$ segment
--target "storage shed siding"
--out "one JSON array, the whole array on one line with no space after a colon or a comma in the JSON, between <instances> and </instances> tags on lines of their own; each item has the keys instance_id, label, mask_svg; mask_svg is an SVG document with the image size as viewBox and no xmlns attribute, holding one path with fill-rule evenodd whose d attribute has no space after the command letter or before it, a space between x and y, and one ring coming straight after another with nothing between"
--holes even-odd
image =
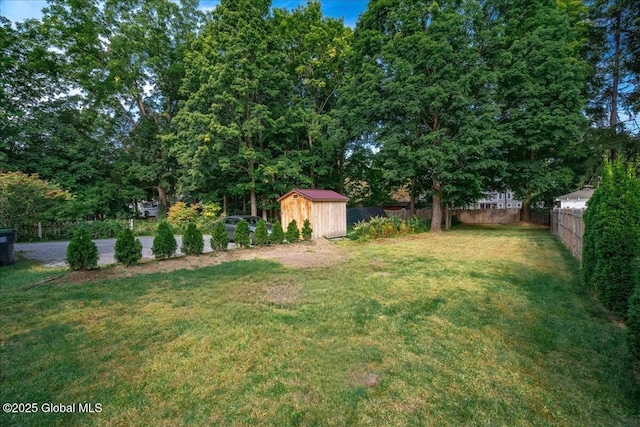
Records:
<instances>
[{"instance_id":1,"label":"storage shed siding","mask_svg":"<svg viewBox=\"0 0 640 427\"><path fill-rule=\"evenodd\" d=\"M291 195L281 201L281 220L282 226L285 232L289 223L294 219L295 219L301 231L303 223L306 218L311 218L312 206L312 202L304 197L297 195L298 197L294 198L295 195Z\"/></svg>"},{"instance_id":2,"label":"storage shed siding","mask_svg":"<svg viewBox=\"0 0 640 427\"><path fill-rule=\"evenodd\" d=\"M314 202L312 210L312 216L310 219L313 229L312 238L315 239L323 237L333 238L338 237L342 237L346 235L347 228L346 215L346 202Z\"/></svg>"},{"instance_id":3,"label":"storage shed siding","mask_svg":"<svg viewBox=\"0 0 640 427\"><path fill-rule=\"evenodd\" d=\"M346 218L346 201L313 201L299 194L293 193L282 199L281 200L281 220L282 226L285 231L291 220L295 219L301 231L305 219L309 219L313 230L312 239L316 239L324 237L332 238L345 236L347 231Z\"/></svg>"}]
</instances>

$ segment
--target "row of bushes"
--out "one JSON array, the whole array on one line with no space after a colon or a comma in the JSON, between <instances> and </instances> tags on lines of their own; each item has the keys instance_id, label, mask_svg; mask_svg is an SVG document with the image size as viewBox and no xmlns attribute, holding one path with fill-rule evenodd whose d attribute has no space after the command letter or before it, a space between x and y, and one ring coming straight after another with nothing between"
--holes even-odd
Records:
<instances>
[{"instance_id":1,"label":"row of bushes","mask_svg":"<svg viewBox=\"0 0 640 427\"><path fill-rule=\"evenodd\" d=\"M626 320L631 351L635 358L640 359L640 181L631 165L626 165L620 160L606 164L601 184L590 199L583 218L585 226L582 261L582 269L583 281L589 291L594 292L606 308Z\"/></svg>"},{"instance_id":2,"label":"row of bushes","mask_svg":"<svg viewBox=\"0 0 640 427\"><path fill-rule=\"evenodd\" d=\"M67 262L72 270L86 270L96 268L99 256L97 248L87 227L80 227L75 230L67 250ZM311 240L312 231L308 218L300 231L295 220L290 222L285 233L279 221L274 222L271 235L269 234L266 222L262 220L258 222L253 239L253 245L279 244L286 242L292 243L300 240L301 235L304 240ZM117 261L126 265L136 264L142 257L142 245L129 228L124 228L118 234L115 246L115 257ZM157 259L173 257L177 249L177 242L174 236L174 231L168 221L160 221L156 229L152 246L152 252ZM187 255L203 254L204 244L203 234L194 222L190 222L183 226L182 252ZM215 250L226 250L229 242L227 231L222 222L218 222L213 231L211 239L211 247ZM234 242L241 247L250 247L251 241L249 223L243 220L237 224L234 234Z\"/></svg>"},{"instance_id":3,"label":"row of bushes","mask_svg":"<svg viewBox=\"0 0 640 427\"><path fill-rule=\"evenodd\" d=\"M400 236L425 232L429 230L430 223L416 216L406 221L394 216L389 217L375 217L367 222L357 222L348 236L351 239L359 241L367 241L374 239Z\"/></svg>"}]
</instances>

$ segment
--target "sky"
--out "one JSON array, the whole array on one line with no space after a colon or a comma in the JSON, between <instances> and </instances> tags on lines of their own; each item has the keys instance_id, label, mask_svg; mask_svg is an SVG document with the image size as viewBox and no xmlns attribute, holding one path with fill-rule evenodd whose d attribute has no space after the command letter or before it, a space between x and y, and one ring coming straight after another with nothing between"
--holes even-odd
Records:
<instances>
[{"instance_id":1,"label":"sky","mask_svg":"<svg viewBox=\"0 0 640 427\"><path fill-rule=\"evenodd\" d=\"M360 14L362 14L366 8L369 0L320 0L324 15L335 18L342 18L347 26L354 28ZM13 22L17 22L32 18L39 19L41 16L41 9L46 6L46 0L0 0L0 14ZM284 8L291 10L300 5L306 4L307 0L272 0L273 7ZM200 0L200 6L204 9L212 8L219 3L219 0Z\"/></svg>"}]
</instances>

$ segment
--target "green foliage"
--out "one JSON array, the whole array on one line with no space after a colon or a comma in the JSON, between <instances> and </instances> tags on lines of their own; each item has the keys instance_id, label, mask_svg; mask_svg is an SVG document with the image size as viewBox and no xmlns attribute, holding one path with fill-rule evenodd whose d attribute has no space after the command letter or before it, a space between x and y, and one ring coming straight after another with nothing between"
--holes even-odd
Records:
<instances>
[{"instance_id":1,"label":"green foliage","mask_svg":"<svg viewBox=\"0 0 640 427\"><path fill-rule=\"evenodd\" d=\"M306 218L303 223L303 227L301 231L302 237L305 241L311 240L313 230L312 230L309 219L307 218Z\"/></svg>"},{"instance_id":2,"label":"green foliage","mask_svg":"<svg viewBox=\"0 0 640 427\"><path fill-rule=\"evenodd\" d=\"M142 246L139 240L135 238L133 232L128 228L124 228L118 235L115 245L115 259L119 262L124 264L127 266L137 263L142 257Z\"/></svg>"},{"instance_id":3,"label":"green foliage","mask_svg":"<svg viewBox=\"0 0 640 427\"><path fill-rule=\"evenodd\" d=\"M167 258L175 255L177 247L177 242L174 236L173 231L169 223L165 221L161 221L158 225L154 238L152 246L152 253L155 255L156 259Z\"/></svg>"},{"instance_id":4,"label":"green foliage","mask_svg":"<svg viewBox=\"0 0 640 427\"><path fill-rule=\"evenodd\" d=\"M288 225L287 228L286 234L285 236L288 243L294 243L300 240L300 231L298 227L297 223L295 219L292 219Z\"/></svg>"},{"instance_id":5,"label":"green foliage","mask_svg":"<svg viewBox=\"0 0 640 427\"><path fill-rule=\"evenodd\" d=\"M215 222L219 217L220 213L222 209L218 204L211 202L207 202L196 205L196 208L199 212L199 216L197 222L200 230L211 230Z\"/></svg>"},{"instance_id":6,"label":"green foliage","mask_svg":"<svg viewBox=\"0 0 640 427\"><path fill-rule=\"evenodd\" d=\"M249 247L251 242L251 235L249 226L248 222L244 220L240 220L236 225L234 233L234 243L241 247Z\"/></svg>"},{"instance_id":7,"label":"green foliage","mask_svg":"<svg viewBox=\"0 0 640 427\"><path fill-rule=\"evenodd\" d=\"M635 287L628 301L628 312L626 325L627 327L628 341L632 356L637 360L640 361L640 256L634 260L634 275Z\"/></svg>"},{"instance_id":8,"label":"green foliage","mask_svg":"<svg viewBox=\"0 0 640 427\"><path fill-rule=\"evenodd\" d=\"M96 268L99 257L97 246L91 239L89 232L85 228L81 227L75 231L67 249L66 256L66 260L72 270L88 270Z\"/></svg>"},{"instance_id":9,"label":"green foliage","mask_svg":"<svg viewBox=\"0 0 640 427\"><path fill-rule=\"evenodd\" d=\"M264 245L268 243L269 237L268 229L265 220L259 220L256 227L254 234L254 245Z\"/></svg>"},{"instance_id":10,"label":"green foliage","mask_svg":"<svg viewBox=\"0 0 640 427\"><path fill-rule=\"evenodd\" d=\"M39 178L38 175L30 175L18 172L0 172L0 227L6 227L16 229L19 236L39 221L53 220L57 218L57 213L64 205L72 199L72 195L57 186Z\"/></svg>"},{"instance_id":11,"label":"green foliage","mask_svg":"<svg viewBox=\"0 0 640 427\"><path fill-rule=\"evenodd\" d=\"M213 250L227 250L228 245L229 241L227 231L222 221L218 221L213 230L211 240L211 246Z\"/></svg>"},{"instance_id":12,"label":"green foliage","mask_svg":"<svg viewBox=\"0 0 640 427\"><path fill-rule=\"evenodd\" d=\"M203 235L198 229L194 222L190 222L192 223L188 223L184 232L182 240L182 252L187 255L198 255L203 253L204 245Z\"/></svg>"},{"instance_id":13,"label":"green foliage","mask_svg":"<svg viewBox=\"0 0 640 427\"><path fill-rule=\"evenodd\" d=\"M372 239L394 237L425 232L428 230L428 223L418 217L414 217L407 221L402 220L396 216L388 217L374 217L368 222L360 222L355 225L352 231L349 235L350 239L361 241L368 241Z\"/></svg>"},{"instance_id":14,"label":"green foliage","mask_svg":"<svg viewBox=\"0 0 640 427\"><path fill-rule=\"evenodd\" d=\"M184 229L189 224L195 221L199 217L199 213L194 206L189 206L184 202L179 201L173 204L169 209L167 216L167 221L174 227L180 230Z\"/></svg>"},{"instance_id":15,"label":"green foliage","mask_svg":"<svg viewBox=\"0 0 640 427\"><path fill-rule=\"evenodd\" d=\"M583 254L583 279L586 286L594 291L602 303L610 310L624 318L628 313L628 300L634 288L633 269L633 260L640 255L640 182L636 177L633 168L618 160L606 164L602 182L589 201L584 217L585 228Z\"/></svg>"},{"instance_id":16,"label":"green foliage","mask_svg":"<svg viewBox=\"0 0 640 427\"><path fill-rule=\"evenodd\" d=\"M270 236L270 243L279 244L283 243L283 242L285 238L285 234L281 224L279 220L276 220L272 225L272 232Z\"/></svg>"}]
</instances>

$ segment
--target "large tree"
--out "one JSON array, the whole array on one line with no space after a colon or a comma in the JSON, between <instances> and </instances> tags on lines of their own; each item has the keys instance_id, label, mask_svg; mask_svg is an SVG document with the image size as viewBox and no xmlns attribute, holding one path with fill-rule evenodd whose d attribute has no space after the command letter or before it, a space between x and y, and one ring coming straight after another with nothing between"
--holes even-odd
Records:
<instances>
[{"instance_id":1,"label":"large tree","mask_svg":"<svg viewBox=\"0 0 640 427\"><path fill-rule=\"evenodd\" d=\"M533 5L530 1L504 2L497 7L504 20L504 35L502 39L506 55L499 85L500 101L502 108L499 120L502 131L506 134L508 143L505 152L505 158L509 160L504 182L523 202L523 219L528 222L531 205L539 201L548 201L575 185L575 176L567 161L570 157L570 151L583 135L586 123L584 116L584 85L587 69L586 65L580 58L583 40L583 35L574 18L569 14L570 8L563 7L554 0L536 0Z\"/></svg>"},{"instance_id":2,"label":"large tree","mask_svg":"<svg viewBox=\"0 0 640 427\"><path fill-rule=\"evenodd\" d=\"M373 0L361 18L354 35L354 59L351 86L345 93L352 108L360 111L359 116L366 120L379 145L386 169L398 183L409 183L417 193L422 185L432 196L433 215L431 231L440 231L444 203L458 202L479 197L485 185L483 177L489 171L491 160L485 154L500 145L500 139L490 124L497 113L491 97L495 86L495 74L488 68L485 49L490 48L490 33L480 3L472 1L446 1L438 3L400 0Z\"/></svg>"},{"instance_id":3,"label":"large tree","mask_svg":"<svg viewBox=\"0 0 640 427\"><path fill-rule=\"evenodd\" d=\"M201 16L197 0L80 0L51 0L44 10L42 33L50 45L47 52L63 65L64 77L74 85L68 88L78 90L92 108L103 111L117 121L121 136L120 140L132 154L133 165L131 171L139 174L142 186L145 180L156 187L160 201L167 205L167 191L175 177L173 162L157 134L164 133L177 111L179 89L183 74L182 61L185 51L197 28ZM144 131L136 131L140 125L145 126ZM150 120L155 126L146 126Z\"/></svg>"},{"instance_id":4,"label":"large tree","mask_svg":"<svg viewBox=\"0 0 640 427\"><path fill-rule=\"evenodd\" d=\"M276 107L288 79L283 69L284 53L276 49L269 19L270 1L224 1L216 8L186 59L186 77L182 90L188 98L176 119L175 134L169 137L187 180L198 180L199 187L217 181L225 187L225 193L240 195L249 193L251 215L258 215L258 194L263 193L278 172L283 172L282 163L277 161L275 151L279 150L275 135L277 126L282 124L282 107Z\"/></svg>"}]
</instances>

